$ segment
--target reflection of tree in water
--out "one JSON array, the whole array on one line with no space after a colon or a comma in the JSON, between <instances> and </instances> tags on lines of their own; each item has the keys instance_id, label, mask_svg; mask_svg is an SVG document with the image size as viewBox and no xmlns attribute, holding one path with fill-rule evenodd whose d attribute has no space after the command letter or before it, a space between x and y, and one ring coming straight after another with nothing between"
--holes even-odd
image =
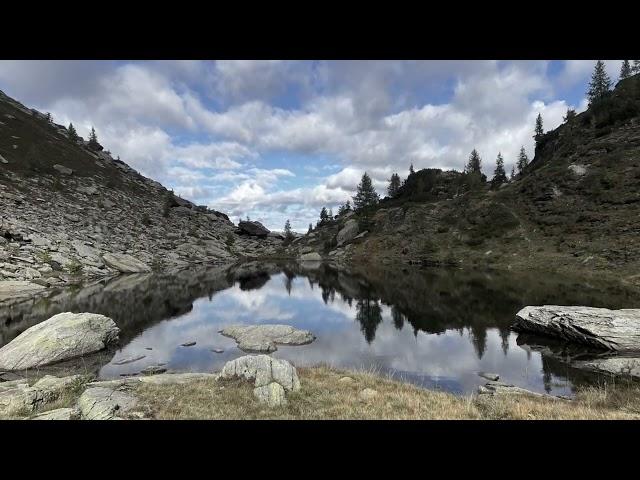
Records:
<instances>
[{"instance_id":1,"label":"reflection of tree in water","mask_svg":"<svg viewBox=\"0 0 640 480\"><path fill-rule=\"evenodd\" d=\"M509 328L499 328L499 332L501 339L501 344L502 350L505 356L507 355L509 348L509 340L511 332Z\"/></svg>"},{"instance_id":2,"label":"reflection of tree in water","mask_svg":"<svg viewBox=\"0 0 640 480\"><path fill-rule=\"evenodd\" d=\"M293 272L286 270L283 271L283 272L285 276L284 282L285 284L285 288L290 296L292 288L293 280L294 280L296 276Z\"/></svg>"},{"instance_id":3,"label":"reflection of tree in water","mask_svg":"<svg viewBox=\"0 0 640 480\"><path fill-rule=\"evenodd\" d=\"M322 297L325 304L327 304L329 300L330 300L332 304L335 300L335 288L333 287L326 286L321 284L320 286L322 290Z\"/></svg>"},{"instance_id":4,"label":"reflection of tree in water","mask_svg":"<svg viewBox=\"0 0 640 480\"><path fill-rule=\"evenodd\" d=\"M357 311L356 315L356 319L360 324L362 332L367 342L370 343L374 340L377 328L382 321L381 308L377 300L367 299L358 300L356 307Z\"/></svg>"},{"instance_id":5,"label":"reflection of tree in water","mask_svg":"<svg viewBox=\"0 0 640 480\"><path fill-rule=\"evenodd\" d=\"M475 351L479 359L482 359L487 347L487 332L486 327L476 324L472 324L470 328L470 337Z\"/></svg>"},{"instance_id":6,"label":"reflection of tree in water","mask_svg":"<svg viewBox=\"0 0 640 480\"><path fill-rule=\"evenodd\" d=\"M402 329L404 325L405 318L404 316L396 306L392 306L391 308L391 312L394 325L397 330L402 330Z\"/></svg>"}]
</instances>

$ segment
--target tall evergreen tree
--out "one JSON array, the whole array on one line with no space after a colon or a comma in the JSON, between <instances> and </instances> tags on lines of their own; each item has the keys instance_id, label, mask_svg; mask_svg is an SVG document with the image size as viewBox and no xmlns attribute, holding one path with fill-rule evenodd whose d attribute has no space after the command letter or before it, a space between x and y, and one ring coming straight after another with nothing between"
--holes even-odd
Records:
<instances>
[{"instance_id":1,"label":"tall evergreen tree","mask_svg":"<svg viewBox=\"0 0 640 480\"><path fill-rule=\"evenodd\" d=\"M68 133L69 139L75 142L78 138L77 132L76 131L72 123L70 123L68 129Z\"/></svg>"},{"instance_id":2,"label":"tall evergreen tree","mask_svg":"<svg viewBox=\"0 0 640 480\"><path fill-rule=\"evenodd\" d=\"M512 168L509 180L512 181L515 179L515 166L512 166Z\"/></svg>"},{"instance_id":3,"label":"tall evergreen tree","mask_svg":"<svg viewBox=\"0 0 640 480\"><path fill-rule=\"evenodd\" d=\"M471 153L469 157L467 165L465 169L465 173L481 173L481 158L479 154L475 148L474 148Z\"/></svg>"},{"instance_id":4,"label":"tall evergreen tree","mask_svg":"<svg viewBox=\"0 0 640 480\"><path fill-rule=\"evenodd\" d=\"M501 153L499 153L496 160L496 166L493 177L491 183L492 188L499 188L502 184L507 182L506 173L504 167L504 161Z\"/></svg>"},{"instance_id":5,"label":"tall evergreen tree","mask_svg":"<svg viewBox=\"0 0 640 480\"><path fill-rule=\"evenodd\" d=\"M621 67L620 76L620 80L628 78L632 73L631 66L629 60L623 60Z\"/></svg>"},{"instance_id":6,"label":"tall evergreen tree","mask_svg":"<svg viewBox=\"0 0 640 480\"><path fill-rule=\"evenodd\" d=\"M413 174L415 173L414 168L412 162L409 169L409 175Z\"/></svg>"},{"instance_id":7,"label":"tall evergreen tree","mask_svg":"<svg viewBox=\"0 0 640 480\"><path fill-rule=\"evenodd\" d=\"M326 222L328 219L328 213L326 207L322 207L320 214L320 222L321 224Z\"/></svg>"},{"instance_id":8,"label":"tall evergreen tree","mask_svg":"<svg viewBox=\"0 0 640 480\"><path fill-rule=\"evenodd\" d=\"M328 220L333 220L334 216L333 218L333 215L331 207L328 212Z\"/></svg>"},{"instance_id":9,"label":"tall evergreen tree","mask_svg":"<svg viewBox=\"0 0 640 480\"><path fill-rule=\"evenodd\" d=\"M288 218L285 223L284 229L285 237L286 240L292 240L294 236L292 232L290 222Z\"/></svg>"},{"instance_id":10,"label":"tall evergreen tree","mask_svg":"<svg viewBox=\"0 0 640 480\"><path fill-rule=\"evenodd\" d=\"M345 214L346 213L352 210L352 207L350 201L351 200L347 200L347 201L344 206L345 210Z\"/></svg>"},{"instance_id":11,"label":"tall evergreen tree","mask_svg":"<svg viewBox=\"0 0 640 480\"><path fill-rule=\"evenodd\" d=\"M635 60L634 59L632 69L631 67L632 74L636 74L640 73L640 60Z\"/></svg>"},{"instance_id":12,"label":"tall evergreen tree","mask_svg":"<svg viewBox=\"0 0 640 480\"><path fill-rule=\"evenodd\" d=\"M398 193L401 183L399 175L397 173L393 173L390 179L388 189L388 196L392 198L396 197Z\"/></svg>"},{"instance_id":13,"label":"tall evergreen tree","mask_svg":"<svg viewBox=\"0 0 640 480\"><path fill-rule=\"evenodd\" d=\"M536 119L535 132L534 137L537 141L544 133L543 125L543 121L540 113L539 113Z\"/></svg>"},{"instance_id":14,"label":"tall evergreen tree","mask_svg":"<svg viewBox=\"0 0 640 480\"><path fill-rule=\"evenodd\" d=\"M525 150L524 146L522 146L519 155L517 165L518 174L522 174L529 162L529 160Z\"/></svg>"},{"instance_id":15,"label":"tall evergreen tree","mask_svg":"<svg viewBox=\"0 0 640 480\"><path fill-rule=\"evenodd\" d=\"M379 200L379 196L373 187L371 179L365 171L362 177L361 181L357 188L357 194L353 197L355 210L360 210L363 208L377 204Z\"/></svg>"},{"instance_id":16,"label":"tall evergreen tree","mask_svg":"<svg viewBox=\"0 0 640 480\"><path fill-rule=\"evenodd\" d=\"M589 100L589 104L590 104L603 98L608 94L611 88L611 81L605 69L604 62L600 60L598 60L595 66L589 86L589 89L587 93Z\"/></svg>"},{"instance_id":17,"label":"tall evergreen tree","mask_svg":"<svg viewBox=\"0 0 640 480\"><path fill-rule=\"evenodd\" d=\"M564 121L567 122L574 118L577 114L575 109L568 108L567 111L566 115L563 118Z\"/></svg>"},{"instance_id":18,"label":"tall evergreen tree","mask_svg":"<svg viewBox=\"0 0 640 480\"><path fill-rule=\"evenodd\" d=\"M45 116L47 122L49 123L53 123L52 116L50 112L47 112Z\"/></svg>"}]
</instances>

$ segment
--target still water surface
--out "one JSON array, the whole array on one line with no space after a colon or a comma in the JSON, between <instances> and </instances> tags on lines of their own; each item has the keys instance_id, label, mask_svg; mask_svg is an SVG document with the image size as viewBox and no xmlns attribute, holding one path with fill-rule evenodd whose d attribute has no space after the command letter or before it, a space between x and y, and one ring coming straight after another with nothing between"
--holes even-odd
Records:
<instances>
[{"instance_id":1,"label":"still water surface","mask_svg":"<svg viewBox=\"0 0 640 480\"><path fill-rule=\"evenodd\" d=\"M531 348L509 328L517 311L526 304L569 304L624 308L638 303L634 296L615 286L591 285L581 280L506 273L469 272L445 269L378 271L343 273L324 265L304 268L297 265L254 264L238 268L180 272L170 276L133 276L72 291L67 290L31 306L27 315L14 308L9 324L22 323L23 329L60 311L90 311L110 315L122 327L121 344L99 368L99 375L107 379L135 373L148 366L162 364L171 371L217 371L229 360L245 354L237 348L234 340L220 335L219 330L231 324L286 324L311 331L318 337L312 344L301 346L279 346L274 356L292 361L297 367L323 363L338 367L376 370L427 388L440 389L456 393L470 393L486 381L478 376L480 371L498 373L502 380L536 391L570 396L578 383L598 381L594 375L578 371ZM119 360L142 355L146 358L128 364L116 365ZM0 337L0 345L19 333L17 329ZM189 342L197 342L192 347L180 346Z\"/></svg>"}]
</instances>

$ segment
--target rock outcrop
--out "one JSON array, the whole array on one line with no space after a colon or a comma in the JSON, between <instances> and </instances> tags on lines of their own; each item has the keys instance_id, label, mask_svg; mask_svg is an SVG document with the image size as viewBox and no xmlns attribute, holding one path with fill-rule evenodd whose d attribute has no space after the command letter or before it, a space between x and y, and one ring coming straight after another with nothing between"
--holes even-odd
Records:
<instances>
[{"instance_id":1,"label":"rock outcrop","mask_svg":"<svg viewBox=\"0 0 640 480\"><path fill-rule=\"evenodd\" d=\"M122 273L133 273L150 272L151 268L147 265L133 257L126 254L112 253L108 253L103 256L104 263L108 266Z\"/></svg>"},{"instance_id":2,"label":"rock outcrop","mask_svg":"<svg viewBox=\"0 0 640 480\"><path fill-rule=\"evenodd\" d=\"M119 329L113 320L102 315L89 313L74 313L66 312L54 316L28 329L0 349L0 369L9 370L19 370L43 366L99 351L118 340Z\"/></svg>"},{"instance_id":3,"label":"rock outcrop","mask_svg":"<svg viewBox=\"0 0 640 480\"><path fill-rule=\"evenodd\" d=\"M255 221L240 221L238 225L239 230L243 233L254 236L259 237L266 237L269 235L270 231L259 222Z\"/></svg>"},{"instance_id":4,"label":"rock outcrop","mask_svg":"<svg viewBox=\"0 0 640 480\"><path fill-rule=\"evenodd\" d=\"M612 310L592 307L548 305L544 306L526 306L516 314L516 323L512 326L515 330L532 332L583 344L594 348L619 352L640 351L640 309L632 309Z\"/></svg>"},{"instance_id":5,"label":"rock outcrop","mask_svg":"<svg viewBox=\"0 0 640 480\"><path fill-rule=\"evenodd\" d=\"M82 420L107 420L122 419L130 410L136 406L138 402L136 397L132 394L126 391L126 387L120 387L115 389L104 387L94 387L86 389L78 400L78 407L80 411Z\"/></svg>"},{"instance_id":6,"label":"rock outcrop","mask_svg":"<svg viewBox=\"0 0 640 480\"><path fill-rule=\"evenodd\" d=\"M320 254L316 252L309 252L311 253L307 253L300 255L299 260L305 262L317 262L322 261L322 258Z\"/></svg>"},{"instance_id":7,"label":"rock outcrop","mask_svg":"<svg viewBox=\"0 0 640 480\"><path fill-rule=\"evenodd\" d=\"M19 379L0 383L0 417L24 415L28 415L35 411L39 408L58 399L65 391L69 391L82 383L86 382L87 378L80 375L61 377L45 376L33 385L31 387L26 379Z\"/></svg>"},{"instance_id":8,"label":"rock outcrop","mask_svg":"<svg viewBox=\"0 0 640 480\"><path fill-rule=\"evenodd\" d=\"M304 345L315 341L315 336L309 331L297 329L288 325L248 325L246 326L234 325L227 327L220 331L221 334L235 339L240 349L247 352L264 352L269 353L277 350L277 345Z\"/></svg>"},{"instance_id":9,"label":"rock outcrop","mask_svg":"<svg viewBox=\"0 0 640 480\"><path fill-rule=\"evenodd\" d=\"M343 244L352 240L358 235L359 229L358 223L356 219L351 219L346 222L344 226L338 233L336 239L338 248L343 245Z\"/></svg>"},{"instance_id":10,"label":"rock outcrop","mask_svg":"<svg viewBox=\"0 0 640 480\"><path fill-rule=\"evenodd\" d=\"M250 380L254 380L254 395L258 400L272 407L284 405L287 403L285 391L296 391L300 389L300 384L296 370L288 361L271 357L267 355L247 355L225 363L221 373L221 378L227 379L236 377L240 377Z\"/></svg>"}]
</instances>

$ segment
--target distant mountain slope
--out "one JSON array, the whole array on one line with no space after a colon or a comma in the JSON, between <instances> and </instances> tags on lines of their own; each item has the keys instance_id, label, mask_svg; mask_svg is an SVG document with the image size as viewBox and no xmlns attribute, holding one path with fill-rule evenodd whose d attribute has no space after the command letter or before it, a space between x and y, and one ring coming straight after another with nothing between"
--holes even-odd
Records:
<instances>
[{"instance_id":1,"label":"distant mountain slope","mask_svg":"<svg viewBox=\"0 0 640 480\"><path fill-rule=\"evenodd\" d=\"M141 175L123 162L114 159L98 145L92 148L82 139L72 141L66 128L49 122L43 114L27 108L0 91L0 280L28 280L48 286L63 284L80 278L112 275L121 272L138 272L199 263L217 263L233 261L242 255L251 256L274 251L280 240L272 236L262 239L237 234L237 229L224 214L195 205L174 195L160 184Z\"/></svg>"},{"instance_id":2,"label":"distant mountain slope","mask_svg":"<svg viewBox=\"0 0 640 480\"><path fill-rule=\"evenodd\" d=\"M534 158L521 177L495 190L459 172L444 172L432 169L418 171L407 179L407 186L398 198L384 200L365 218L358 214L359 231L368 230L367 234L336 249L337 234L348 220L344 217L323 226L291 247L297 251L316 249L328 257L361 262L490 265L508 268L582 269L587 270L616 272L639 284L640 250L640 76L636 75L619 83L610 96L539 139ZM494 160L485 156L485 165Z\"/></svg>"}]
</instances>

